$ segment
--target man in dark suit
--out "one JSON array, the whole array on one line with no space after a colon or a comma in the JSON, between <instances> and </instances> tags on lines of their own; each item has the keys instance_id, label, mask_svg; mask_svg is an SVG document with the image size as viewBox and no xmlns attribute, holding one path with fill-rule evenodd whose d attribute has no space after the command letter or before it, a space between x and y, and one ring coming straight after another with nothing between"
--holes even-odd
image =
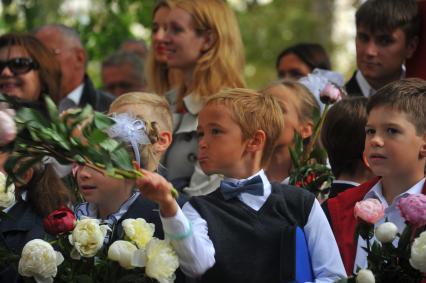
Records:
<instances>
[{"instance_id":1,"label":"man in dark suit","mask_svg":"<svg viewBox=\"0 0 426 283\"><path fill-rule=\"evenodd\" d=\"M95 89L90 79L85 72L87 63L87 55L82 43L79 35L76 30L61 24L50 24L38 28L35 32L35 36L56 55L61 67L62 76L61 87L61 95L62 99L59 104L59 109L62 111L69 108L76 107L82 107L89 103L96 111L106 112L114 98L111 94Z\"/></svg>"},{"instance_id":2,"label":"man in dark suit","mask_svg":"<svg viewBox=\"0 0 426 283\"><path fill-rule=\"evenodd\" d=\"M417 48L418 40L420 15L416 0L368 0L360 7L356 13L356 57L358 70L354 74L345 86L349 95L356 96L369 96L373 94L381 87L391 82L405 77L405 60L411 57Z\"/></svg>"}]
</instances>

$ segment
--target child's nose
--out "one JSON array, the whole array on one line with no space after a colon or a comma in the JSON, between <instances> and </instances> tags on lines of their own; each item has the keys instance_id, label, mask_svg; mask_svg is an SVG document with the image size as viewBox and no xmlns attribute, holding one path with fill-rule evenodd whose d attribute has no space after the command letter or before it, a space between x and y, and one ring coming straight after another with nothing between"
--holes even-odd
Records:
<instances>
[{"instance_id":1,"label":"child's nose","mask_svg":"<svg viewBox=\"0 0 426 283\"><path fill-rule=\"evenodd\" d=\"M372 40L370 40L366 45L366 51L367 55L372 56L377 56L378 51L376 43Z\"/></svg>"},{"instance_id":2,"label":"child's nose","mask_svg":"<svg viewBox=\"0 0 426 283\"><path fill-rule=\"evenodd\" d=\"M77 174L77 178L84 180L90 178L91 176L91 175L87 167L85 166L83 166L78 170Z\"/></svg>"},{"instance_id":3,"label":"child's nose","mask_svg":"<svg viewBox=\"0 0 426 283\"><path fill-rule=\"evenodd\" d=\"M371 145L376 146L383 146L383 139L379 136L381 135L377 135L377 134L373 136L370 140Z\"/></svg>"}]
</instances>

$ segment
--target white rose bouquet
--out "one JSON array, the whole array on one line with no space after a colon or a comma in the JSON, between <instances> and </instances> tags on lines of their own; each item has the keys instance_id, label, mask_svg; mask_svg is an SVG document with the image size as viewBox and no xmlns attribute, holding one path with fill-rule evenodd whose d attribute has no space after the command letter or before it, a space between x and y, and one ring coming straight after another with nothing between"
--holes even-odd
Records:
<instances>
[{"instance_id":1,"label":"white rose bouquet","mask_svg":"<svg viewBox=\"0 0 426 283\"><path fill-rule=\"evenodd\" d=\"M88 218L77 220L71 210L67 208L61 208L47 216L43 222L45 229L57 239L51 242L59 252L55 251L49 243L41 240L35 240L28 242L22 253L19 263L19 272L22 276L31 277L38 283L51 282L97 282L101 283L118 282L152 282L156 280L161 283L172 283L175 279L175 272L179 265L177 256L169 242L165 240L161 240L154 237L155 226L141 218L135 219L125 219L122 223L124 234L124 239L117 240L109 244L105 244L107 234L112 230L106 225L101 224L99 220Z\"/></svg>"}]
</instances>

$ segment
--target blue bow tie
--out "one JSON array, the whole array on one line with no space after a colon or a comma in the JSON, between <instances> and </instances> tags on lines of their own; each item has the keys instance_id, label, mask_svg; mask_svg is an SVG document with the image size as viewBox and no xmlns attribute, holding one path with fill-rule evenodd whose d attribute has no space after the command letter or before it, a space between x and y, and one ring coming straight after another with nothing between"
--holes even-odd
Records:
<instances>
[{"instance_id":1,"label":"blue bow tie","mask_svg":"<svg viewBox=\"0 0 426 283\"><path fill-rule=\"evenodd\" d=\"M235 183L228 181L221 181L220 188L222 193L225 200L228 200L233 198L237 196L241 193L247 193L260 196L264 194L263 183L261 178L258 174L257 176L249 180L243 181L244 182Z\"/></svg>"}]
</instances>

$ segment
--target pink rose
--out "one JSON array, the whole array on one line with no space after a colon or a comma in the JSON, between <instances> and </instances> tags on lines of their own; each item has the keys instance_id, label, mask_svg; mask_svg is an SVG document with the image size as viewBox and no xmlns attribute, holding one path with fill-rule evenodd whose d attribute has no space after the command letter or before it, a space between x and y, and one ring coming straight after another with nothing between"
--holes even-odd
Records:
<instances>
[{"instance_id":1,"label":"pink rose","mask_svg":"<svg viewBox=\"0 0 426 283\"><path fill-rule=\"evenodd\" d=\"M325 104L332 104L342 99L342 93L341 89L334 84L332 83L328 83L323 89L320 93L320 100Z\"/></svg>"},{"instance_id":2,"label":"pink rose","mask_svg":"<svg viewBox=\"0 0 426 283\"><path fill-rule=\"evenodd\" d=\"M16 125L11 115L4 111L0 111L0 146L3 146L9 143L15 139L17 134L17 130Z\"/></svg>"},{"instance_id":3,"label":"pink rose","mask_svg":"<svg viewBox=\"0 0 426 283\"><path fill-rule=\"evenodd\" d=\"M401 215L405 220L416 227L420 227L426 225L426 195L420 194L412 194L408 196L399 200L398 204L399 210L400 208Z\"/></svg>"},{"instance_id":4,"label":"pink rose","mask_svg":"<svg viewBox=\"0 0 426 283\"><path fill-rule=\"evenodd\" d=\"M373 224L374 224L382 218L384 217L384 208L382 204L376 199L366 199L355 204L354 213L355 217L360 219L368 223Z\"/></svg>"}]
</instances>

